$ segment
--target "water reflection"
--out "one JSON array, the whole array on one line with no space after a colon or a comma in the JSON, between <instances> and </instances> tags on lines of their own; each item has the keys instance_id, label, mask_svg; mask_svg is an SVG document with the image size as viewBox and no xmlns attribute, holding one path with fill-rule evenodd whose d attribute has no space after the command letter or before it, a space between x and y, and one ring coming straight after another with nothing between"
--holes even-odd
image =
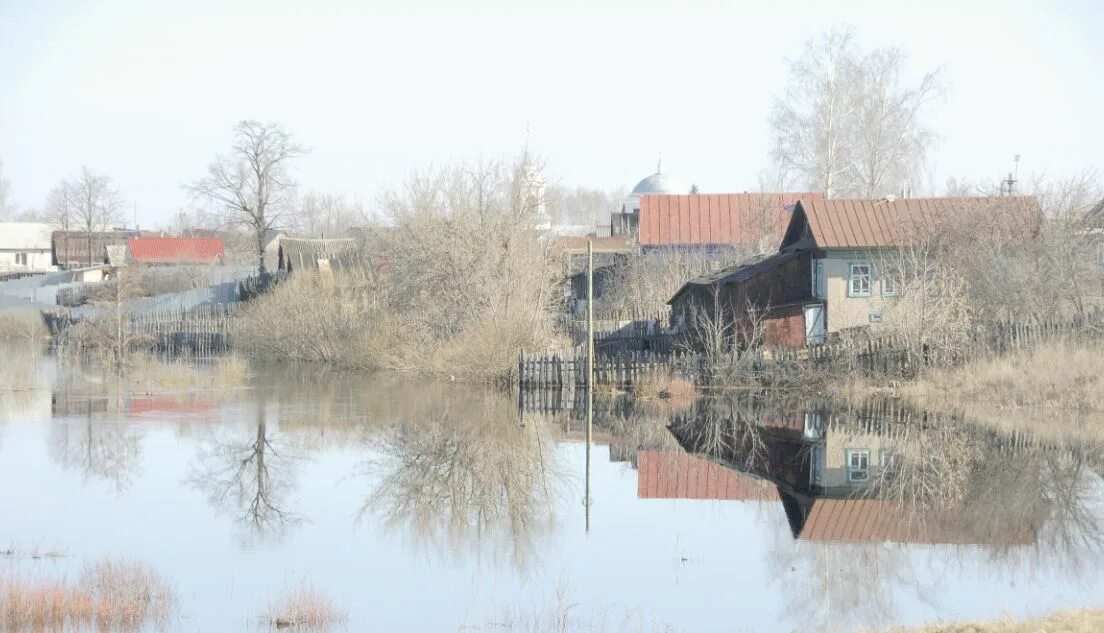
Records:
<instances>
[{"instance_id":1,"label":"water reflection","mask_svg":"<svg viewBox=\"0 0 1104 633\"><path fill-rule=\"evenodd\" d=\"M547 427L519 424L515 402L506 395L494 392L475 393L442 385L420 385L419 396L405 401L413 405L396 417L369 443L373 450L362 467L372 489L361 509L361 516L377 519L389 530L403 532L417 544L439 555L456 557L473 550L483 555L507 555L512 564L522 569L534 562L536 538L554 526L557 503L563 493L563 473L552 450ZM498 551L495 546L505 546L507 551Z\"/></svg>"},{"instance_id":2,"label":"water reflection","mask_svg":"<svg viewBox=\"0 0 1104 633\"><path fill-rule=\"evenodd\" d=\"M673 418L670 430L688 452L774 487L796 546L777 543L772 556L773 580L803 597L788 616L804 626L820 622L825 628L877 626L893 620L896 610L892 596L902 587L922 602L933 588L922 585L910 554L915 546L970 546L993 563L1011 567L1045 565L1065 575L1078 574L1102 562L1101 487L1099 468L1090 467L1099 449L1089 441L1077 448L1052 447L1021 436L1006 436L965 424L883 404L847 409L831 409L822 404L773 404L737 398L703 400L691 413Z\"/></svg>"},{"instance_id":3,"label":"water reflection","mask_svg":"<svg viewBox=\"0 0 1104 633\"><path fill-rule=\"evenodd\" d=\"M251 424L212 428L200 445L190 479L195 487L205 492L212 505L228 512L254 537L261 539L270 536L280 536L289 527L302 518L288 507L288 498L295 485L295 463L298 458L282 436L269 427L265 404L260 402L253 407Z\"/></svg>"}]
</instances>

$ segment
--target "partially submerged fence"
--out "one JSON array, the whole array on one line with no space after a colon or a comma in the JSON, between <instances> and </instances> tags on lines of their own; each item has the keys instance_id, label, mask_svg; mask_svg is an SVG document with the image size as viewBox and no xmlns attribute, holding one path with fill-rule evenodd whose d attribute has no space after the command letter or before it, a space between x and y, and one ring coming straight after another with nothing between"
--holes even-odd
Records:
<instances>
[{"instance_id":1,"label":"partially submerged fence","mask_svg":"<svg viewBox=\"0 0 1104 633\"><path fill-rule=\"evenodd\" d=\"M62 347L88 345L87 337L97 338L117 346L120 333L124 346L149 349L174 355L208 356L226 351L231 346L236 314L241 304L231 303L202 306L190 309L168 309L156 312L113 314L107 310L95 316L76 319L68 312L51 313L44 315L46 324L58 345ZM83 328L76 327L83 321L88 321Z\"/></svg>"},{"instance_id":2,"label":"partially submerged fence","mask_svg":"<svg viewBox=\"0 0 1104 633\"><path fill-rule=\"evenodd\" d=\"M683 352L624 352L622 353L595 355L594 370L595 384L622 387L639 384L643 382L676 378L693 380L699 369L699 357ZM586 387L588 370L586 354L570 349L527 354L523 351L519 360L520 385L524 387Z\"/></svg>"}]
</instances>

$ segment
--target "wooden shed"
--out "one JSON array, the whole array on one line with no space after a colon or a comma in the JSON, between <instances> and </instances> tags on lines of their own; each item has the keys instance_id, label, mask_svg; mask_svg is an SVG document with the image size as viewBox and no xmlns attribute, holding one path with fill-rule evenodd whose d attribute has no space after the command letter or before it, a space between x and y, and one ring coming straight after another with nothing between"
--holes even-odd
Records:
<instances>
[{"instance_id":1,"label":"wooden shed","mask_svg":"<svg viewBox=\"0 0 1104 633\"><path fill-rule=\"evenodd\" d=\"M761 327L762 344L769 346L801 347L807 343L807 339L822 336L816 325L817 314L822 314L822 306L812 295L811 262L812 254L807 251L787 251L768 256L757 256L686 283L669 301L675 325L691 336L701 333L712 324L723 324L735 344L750 340L757 327Z\"/></svg>"},{"instance_id":2,"label":"wooden shed","mask_svg":"<svg viewBox=\"0 0 1104 633\"><path fill-rule=\"evenodd\" d=\"M357 240L352 238L327 238L321 239L285 237L280 240L278 252L279 270L289 272L300 270L362 270L366 268L364 258L358 246Z\"/></svg>"}]
</instances>

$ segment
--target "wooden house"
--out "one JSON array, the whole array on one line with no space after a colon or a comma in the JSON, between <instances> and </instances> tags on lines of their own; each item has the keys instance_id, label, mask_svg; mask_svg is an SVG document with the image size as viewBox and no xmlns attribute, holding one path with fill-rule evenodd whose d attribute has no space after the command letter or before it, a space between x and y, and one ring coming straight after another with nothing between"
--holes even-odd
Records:
<instances>
[{"instance_id":1,"label":"wooden house","mask_svg":"<svg viewBox=\"0 0 1104 633\"><path fill-rule=\"evenodd\" d=\"M51 236L52 264L62 269L82 268L107 264L107 252L106 247L110 245L125 246L128 239L140 236L138 231L122 230L90 233L70 230L72 231L54 231Z\"/></svg>"},{"instance_id":2,"label":"wooden house","mask_svg":"<svg viewBox=\"0 0 1104 633\"><path fill-rule=\"evenodd\" d=\"M762 322L765 344L796 347L824 342L831 333L886 323L887 310L902 292L902 284L888 265L901 250L948 231L964 232L981 231L1007 239L1025 239L1037 231L1042 220L1037 200L1025 197L955 198L856 200L807 199L796 202L776 255L749 260L715 274L687 282L670 301L677 324L680 318L687 328L696 328L693 316L714 314L737 324L737 331Z\"/></svg>"},{"instance_id":3,"label":"wooden house","mask_svg":"<svg viewBox=\"0 0 1104 633\"><path fill-rule=\"evenodd\" d=\"M820 309L810 294L812 253L806 251L793 250L766 256L757 256L707 275L688 281L670 300L674 325L692 336L696 333L705 336L702 329L727 324L734 325L726 333L734 339L746 341L759 330L764 345L795 347L806 345L807 335L805 313L810 307Z\"/></svg>"}]
</instances>

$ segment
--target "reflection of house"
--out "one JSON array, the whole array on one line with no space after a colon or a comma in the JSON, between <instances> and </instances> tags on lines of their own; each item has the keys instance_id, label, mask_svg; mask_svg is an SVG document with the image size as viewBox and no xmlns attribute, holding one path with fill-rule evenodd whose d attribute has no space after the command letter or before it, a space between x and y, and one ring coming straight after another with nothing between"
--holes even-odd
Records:
<instances>
[{"instance_id":1,"label":"reflection of house","mask_svg":"<svg viewBox=\"0 0 1104 633\"><path fill-rule=\"evenodd\" d=\"M52 265L51 250L51 225L45 223L23 222L1 222L0 227L0 272L47 272L57 269Z\"/></svg>"},{"instance_id":2,"label":"reflection of house","mask_svg":"<svg viewBox=\"0 0 1104 633\"><path fill-rule=\"evenodd\" d=\"M637 454L638 488L637 497L643 499L695 499L773 501L779 499L776 487L769 482L725 467L705 459L682 452L668 452L640 450Z\"/></svg>"},{"instance_id":3,"label":"reflection of house","mask_svg":"<svg viewBox=\"0 0 1104 633\"><path fill-rule=\"evenodd\" d=\"M134 237L127 240L128 262L151 265L190 264L223 264L225 260L225 253L222 240L217 237Z\"/></svg>"},{"instance_id":4,"label":"reflection of house","mask_svg":"<svg viewBox=\"0 0 1104 633\"><path fill-rule=\"evenodd\" d=\"M972 437L929 435L920 446L919 435L938 431L922 428L920 420L898 411L903 418L876 418L869 412L851 412L837 417L811 411L751 418L743 410L725 419L720 411L699 409L694 416L673 422L669 429L686 451L702 454L747 476L759 478L776 487L794 538L809 541L949 544L1024 545L1032 543L1048 513L1048 503L1039 489L1005 490L991 482L992 473L978 470L979 465L991 462L987 450L1006 460L1014 459L998 436L979 433ZM970 441L978 452L970 463L949 464L930 454L934 445L946 441ZM1003 494L1019 494L1022 508L1012 514L997 512L981 504L1004 504ZM946 504L937 486L958 486L950 491L964 501ZM955 473L966 476L947 482L943 476Z\"/></svg>"},{"instance_id":5,"label":"reflection of house","mask_svg":"<svg viewBox=\"0 0 1104 633\"><path fill-rule=\"evenodd\" d=\"M711 313L714 303L703 303L694 286L709 286L721 289L730 320L753 321L752 316L773 315L783 307L789 308L777 317L788 321L783 334L767 340L771 344L798 346L823 342L828 334L842 330L884 322L886 310L904 289L892 263L895 255L948 227L948 220L972 222L973 230L984 231L1001 239L1020 239L1033 233L1039 222L1038 202L1031 198L971 198L854 200L802 199L795 206L777 254L765 259L755 258L730 269L730 275L689 282L672 300L678 313ZM787 264L796 258L803 262L799 269Z\"/></svg>"}]
</instances>

